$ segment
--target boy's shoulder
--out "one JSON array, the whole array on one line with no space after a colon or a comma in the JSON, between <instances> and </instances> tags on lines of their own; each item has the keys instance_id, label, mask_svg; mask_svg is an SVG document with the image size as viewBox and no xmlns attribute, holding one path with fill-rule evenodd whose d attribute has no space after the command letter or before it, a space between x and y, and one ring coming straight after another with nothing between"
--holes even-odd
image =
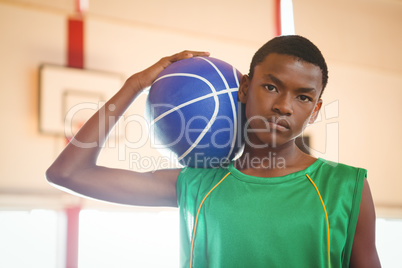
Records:
<instances>
[{"instance_id":1,"label":"boy's shoulder","mask_svg":"<svg viewBox=\"0 0 402 268\"><path fill-rule=\"evenodd\" d=\"M337 173L335 174L341 173L350 174L350 173L354 174L355 173L367 173L367 169L343 163L327 160L322 158L318 158L317 162L318 161L322 162L321 167L321 169L327 170L328 172Z\"/></svg>"},{"instance_id":2,"label":"boy's shoulder","mask_svg":"<svg viewBox=\"0 0 402 268\"><path fill-rule=\"evenodd\" d=\"M367 176L367 170L363 168L358 167L342 163L340 163L323 159L318 159L321 163L310 175L313 180L317 185L321 189L331 189L337 192L339 192L342 188L344 193L351 191L350 194L356 191L361 192L364 181Z\"/></svg>"}]
</instances>

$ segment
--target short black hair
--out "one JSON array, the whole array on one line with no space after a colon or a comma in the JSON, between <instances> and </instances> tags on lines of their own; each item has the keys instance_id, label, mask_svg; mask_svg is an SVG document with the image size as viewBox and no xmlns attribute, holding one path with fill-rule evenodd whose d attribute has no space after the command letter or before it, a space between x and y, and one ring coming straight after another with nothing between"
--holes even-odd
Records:
<instances>
[{"instance_id":1,"label":"short black hair","mask_svg":"<svg viewBox=\"0 0 402 268\"><path fill-rule=\"evenodd\" d=\"M322 73L322 85L323 87L320 96L321 96L327 84L328 78L328 70L327 65L323 56L321 52L316 45L306 38L298 35L287 35L283 36L279 36L272 39L263 45L254 55L250 65L249 76L251 80L254 73L255 66L263 62L266 57L267 56L272 53L283 54L297 57L303 61L314 64L320 68Z\"/></svg>"}]
</instances>

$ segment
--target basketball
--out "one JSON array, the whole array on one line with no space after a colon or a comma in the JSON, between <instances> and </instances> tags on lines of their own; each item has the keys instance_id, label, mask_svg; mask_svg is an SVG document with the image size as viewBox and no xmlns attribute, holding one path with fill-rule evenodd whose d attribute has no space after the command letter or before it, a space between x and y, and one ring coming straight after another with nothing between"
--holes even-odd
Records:
<instances>
[{"instance_id":1,"label":"basketball","mask_svg":"<svg viewBox=\"0 0 402 268\"><path fill-rule=\"evenodd\" d=\"M231 65L221 60L210 57L195 57L176 62L170 65L160 73L149 90L146 105L146 116L150 126L150 137L153 145L165 155L173 156L183 166L203 168L213 168L228 164L237 154L243 145L239 116L241 106L238 102L237 97L241 73Z\"/></svg>"}]
</instances>

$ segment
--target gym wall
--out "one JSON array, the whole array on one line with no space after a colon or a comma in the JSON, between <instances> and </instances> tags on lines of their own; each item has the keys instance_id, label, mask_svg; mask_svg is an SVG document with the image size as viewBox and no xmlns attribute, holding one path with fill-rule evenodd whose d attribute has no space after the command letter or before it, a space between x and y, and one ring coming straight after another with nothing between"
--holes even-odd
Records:
<instances>
[{"instance_id":1,"label":"gym wall","mask_svg":"<svg viewBox=\"0 0 402 268\"><path fill-rule=\"evenodd\" d=\"M400 50L402 39L398 29L402 23L402 3L396 0L346 1L295 0L294 5L295 25L296 33L308 37L321 48L329 66L329 83L323 97L324 105L320 120L306 131L310 138L313 154L333 160L367 168L378 216L402 217L402 185L397 167L400 159L402 127L399 118L402 113L402 107L399 103L402 98L402 54ZM0 7L0 72L1 130L0 173L0 207L4 209L29 208L62 208L69 204L83 201L51 187L44 179L44 172L62 149L65 143L64 138L41 134L38 129L38 84L39 66L44 63L66 65L67 42L67 18L74 13L74 1L26 0L0 0ZM249 62L255 50L275 35L273 2L259 0L247 1L138 1L120 0L112 1L89 1L90 6L85 15L85 46L84 67L89 69L120 73L126 77L150 65L162 57L185 49L208 50L215 57L231 63L244 73L248 72ZM161 157L148 143L137 150L110 144L101 155L100 164L125 168L136 168L131 157L156 158ZM127 113L142 115L145 103L144 94ZM142 138L132 134L133 122L125 130L127 139L132 142ZM85 200L84 205L90 207L108 206L102 203ZM142 171L154 168L150 165Z\"/></svg>"}]
</instances>

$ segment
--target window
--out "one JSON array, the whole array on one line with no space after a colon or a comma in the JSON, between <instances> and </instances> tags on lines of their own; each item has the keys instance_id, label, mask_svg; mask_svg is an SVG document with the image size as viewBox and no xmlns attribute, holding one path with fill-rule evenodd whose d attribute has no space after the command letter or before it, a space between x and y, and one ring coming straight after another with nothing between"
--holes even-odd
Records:
<instances>
[{"instance_id":1,"label":"window","mask_svg":"<svg viewBox=\"0 0 402 268\"><path fill-rule=\"evenodd\" d=\"M295 33L294 18L293 9L293 5L292 0L281 0L280 3L280 7L281 13L280 11L281 23L281 35L294 35Z\"/></svg>"},{"instance_id":2,"label":"window","mask_svg":"<svg viewBox=\"0 0 402 268\"><path fill-rule=\"evenodd\" d=\"M402 267L402 258L401 254L402 250L402 219L386 219L378 218L376 222L376 240L377 248L381 263L382 267L386 267L393 268Z\"/></svg>"},{"instance_id":3,"label":"window","mask_svg":"<svg viewBox=\"0 0 402 268\"><path fill-rule=\"evenodd\" d=\"M83 210L80 214L79 257L79 268L140 267L179 267L179 218L177 210L169 210L161 212L142 212L112 212L89 210Z\"/></svg>"},{"instance_id":4,"label":"window","mask_svg":"<svg viewBox=\"0 0 402 268\"><path fill-rule=\"evenodd\" d=\"M19 268L32 267L51 268L64 266L64 257L63 246L64 240L62 228L63 224L63 218L61 213L49 210L41 210L35 209L30 211L0 211L0 267L11 267Z\"/></svg>"}]
</instances>

